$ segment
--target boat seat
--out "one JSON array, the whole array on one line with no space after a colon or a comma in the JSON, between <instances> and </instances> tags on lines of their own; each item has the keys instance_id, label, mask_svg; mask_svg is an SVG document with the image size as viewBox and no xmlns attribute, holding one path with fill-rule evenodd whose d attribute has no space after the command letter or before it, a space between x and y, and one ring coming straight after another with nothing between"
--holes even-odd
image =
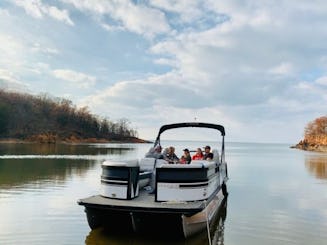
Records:
<instances>
[{"instance_id":1,"label":"boat seat","mask_svg":"<svg viewBox=\"0 0 327 245\"><path fill-rule=\"evenodd\" d=\"M217 149L213 149L212 151L213 155L213 159L212 160L217 163L219 163L219 153Z\"/></svg>"},{"instance_id":2,"label":"boat seat","mask_svg":"<svg viewBox=\"0 0 327 245\"><path fill-rule=\"evenodd\" d=\"M140 161L140 171L153 171L154 168L157 168L162 166L163 165L172 165L174 164L169 164L166 160L162 159L150 158L142 158Z\"/></svg>"},{"instance_id":3,"label":"boat seat","mask_svg":"<svg viewBox=\"0 0 327 245\"><path fill-rule=\"evenodd\" d=\"M153 170L156 159L154 158L142 158L140 161L139 166L140 164L140 171L151 171Z\"/></svg>"},{"instance_id":4,"label":"boat seat","mask_svg":"<svg viewBox=\"0 0 327 245\"><path fill-rule=\"evenodd\" d=\"M157 159L156 162L156 168L157 168L168 165L175 165L173 164L169 164L166 160L162 159Z\"/></svg>"},{"instance_id":5,"label":"boat seat","mask_svg":"<svg viewBox=\"0 0 327 245\"><path fill-rule=\"evenodd\" d=\"M105 166L122 167L138 167L139 165L138 160L134 160L120 161L107 160L103 162L102 165Z\"/></svg>"},{"instance_id":6,"label":"boat seat","mask_svg":"<svg viewBox=\"0 0 327 245\"><path fill-rule=\"evenodd\" d=\"M216 165L216 163L212 161L202 160L194 160L190 163L192 164L162 164L161 166L157 166L158 169L158 167L163 168L197 168L208 168L215 167Z\"/></svg>"}]
</instances>

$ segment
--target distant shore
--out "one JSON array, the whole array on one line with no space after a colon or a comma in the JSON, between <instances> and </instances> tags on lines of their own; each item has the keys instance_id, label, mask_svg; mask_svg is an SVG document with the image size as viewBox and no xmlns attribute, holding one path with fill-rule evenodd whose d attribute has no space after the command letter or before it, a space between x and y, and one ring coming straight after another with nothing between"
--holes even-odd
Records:
<instances>
[{"instance_id":1,"label":"distant shore","mask_svg":"<svg viewBox=\"0 0 327 245\"><path fill-rule=\"evenodd\" d=\"M7 144L26 144L30 143L51 144L75 144L86 143L84 144L91 143L152 143L152 141L141 139L134 137L127 137L129 138L111 140L105 139L90 138L82 139L71 138L65 139L47 141L43 141L38 139L29 139L23 140L25 139L8 138L0 139L0 143Z\"/></svg>"}]
</instances>

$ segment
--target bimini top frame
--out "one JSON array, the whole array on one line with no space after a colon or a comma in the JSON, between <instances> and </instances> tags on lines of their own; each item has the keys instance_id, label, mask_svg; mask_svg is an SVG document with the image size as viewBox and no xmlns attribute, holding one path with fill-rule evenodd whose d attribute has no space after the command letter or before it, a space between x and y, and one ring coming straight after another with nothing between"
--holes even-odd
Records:
<instances>
[{"instance_id":1,"label":"bimini top frame","mask_svg":"<svg viewBox=\"0 0 327 245\"><path fill-rule=\"evenodd\" d=\"M220 131L222 138L222 158L224 161L224 142L225 130L223 126L221 125L208 123L194 122L186 122L182 123L179 123L163 125L160 129L158 133L157 137L153 146L160 145L160 135L165 131L170 129L188 127L208 128L219 130L217 131Z\"/></svg>"},{"instance_id":2,"label":"bimini top frame","mask_svg":"<svg viewBox=\"0 0 327 245\"><path fill-rule=\"evenodd\" d=\"M216 129L220 131L222 136L226 135L225 134L225 130L223 126L221 125L207 123L193 122L183 122L185 123L180 123L163 125L160 129L158 134L157 139L161 137L160 136L164 131L175 128L190 127L208 128Z\"/></svg>"}]
</instances>

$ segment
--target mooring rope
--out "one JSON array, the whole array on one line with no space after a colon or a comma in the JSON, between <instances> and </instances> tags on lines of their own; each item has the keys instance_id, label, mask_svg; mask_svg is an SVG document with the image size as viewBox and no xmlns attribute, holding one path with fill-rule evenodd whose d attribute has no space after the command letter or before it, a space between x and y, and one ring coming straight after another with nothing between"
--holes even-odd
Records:
<instances>
[{"instance_id":1,"label":"mooring rope","mask_svg":"<svg viewBox=\"0 0 327 245\"><path fill-rule=\"evenodd\" d=\"M207 204L206 200L204 200L205 211L206 219L207 232L209 245L211 245L211 241L210 230L209 223L209 219L207 211L207 207L206 203Z\"/></svg>"}]
</instances>

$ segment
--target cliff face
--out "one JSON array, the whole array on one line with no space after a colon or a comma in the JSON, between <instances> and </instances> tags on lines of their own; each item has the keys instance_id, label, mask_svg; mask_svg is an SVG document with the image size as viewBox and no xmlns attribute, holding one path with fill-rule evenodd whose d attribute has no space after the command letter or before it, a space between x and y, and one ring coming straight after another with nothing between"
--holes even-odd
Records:
<instances>
[{"instance_id":1,"label":"cliff face","mask_svg":"<svg viewBox=\"0 0 327 245\"><path fill-rule=\"evenodd\" d=\"M301 140L296 146L293 147L298 148L304 150L314 151L327 152L327 116L325 116L316 119L308 124L305 129L304 138L305 139Z\"/></svg>"}]
</instances>

